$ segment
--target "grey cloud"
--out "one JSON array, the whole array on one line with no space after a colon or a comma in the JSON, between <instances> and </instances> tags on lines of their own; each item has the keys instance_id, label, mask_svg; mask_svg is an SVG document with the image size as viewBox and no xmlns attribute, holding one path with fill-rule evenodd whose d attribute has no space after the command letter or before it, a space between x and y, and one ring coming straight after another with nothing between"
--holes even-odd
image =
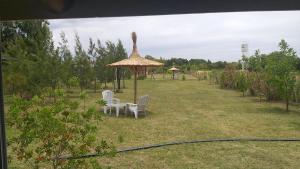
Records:
<instances>
[{"instance_id":1,"label":"grey cloud","mask_svg":"<svg viewBox=\"0 0 300 169\"><path fill-rule=\"evenodd\" d=\"M98 37L102 42L109 40L116 42L119 38L124 44L129 54L132 47L130 35L131 31L136 31L138 35L138 44L139 50L142 55L148 54L157 57L162 57L167 58L174 57L197 58L209 59L215 61L219 60L236 61L241 57L240 46L243 43L249 43L249 54L253 54L255 49L259 49L263 52L267 53L277 49L278 42L282 39L286 39L291 46L299 53L300 51L300 11L284 11L280 12L246 12L224 13L193 14L183 15L146 16L132 17L96 18L82 19L50 20L50 25L56 45L60 40L59 33L64 30L73 50L74 42L74 31L78 33L85 48L88 48L88 40L91 36L95 41Z\"/></svg>"}]
</instances>

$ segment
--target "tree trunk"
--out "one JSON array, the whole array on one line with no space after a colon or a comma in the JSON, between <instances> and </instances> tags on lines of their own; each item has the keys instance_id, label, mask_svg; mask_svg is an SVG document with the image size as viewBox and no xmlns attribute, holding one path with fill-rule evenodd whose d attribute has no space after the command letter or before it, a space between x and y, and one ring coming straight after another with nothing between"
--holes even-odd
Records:
<instances>
[{"instance_id":1,"label":"tree trunk","mask_svg":"<svg viewBox=\"0 0 300 169\"><path fill-rule=\"evenodd\" d=\"M175 77L175 72L173 70L172 74L173 72L172 78L174 81Z\"/></svg>"},{"instance_id":2,"label":"tree trunk","mask_svg":"<svg viewBox=\"0 0 300 169\"><path fill-rule=\"evenodd\" d=\"M123 76L122 80L123 78L123 87L125 90L125 70L123 70L123 74L122 72Z\"/></svg>"},{"instance_id":3,"label":"tree trunk","mask_svg":"<svg viewBox=\"0 0 300 169\"><path fill-rule=\"evenodd\" d=\"M121 73L120 68L117 68L117 90L120 90L121 88Z\"/></svg>"}]
</instances>

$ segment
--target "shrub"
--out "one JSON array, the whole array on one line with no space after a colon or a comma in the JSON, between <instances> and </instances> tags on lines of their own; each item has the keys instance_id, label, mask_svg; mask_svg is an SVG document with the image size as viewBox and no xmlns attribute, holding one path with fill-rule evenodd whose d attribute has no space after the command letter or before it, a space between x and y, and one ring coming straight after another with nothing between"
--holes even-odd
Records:
<instances>
[{"instance_id":1,"label":"shrub","mask_svg":"<svg viewBox=\"0 0 300 169\"><path fill-rule=\"evenodd\" d=\"M186 79L185 75L183 73L182 78L182 80L185 81Z\"/></svg>"},{"instance_id":2,"label":"shrub","mask_svg":"<svg viewBox=\"0 0 300 169\"><path fill-rule=\"evenodd\" d=\"M146 79L146 76L144 75L139 75L137 78L137 80L142 80Z\"/></svg>"},{"instance_id":3,"label":"shrub","mask_svg":"<svg viewBox=\"0 0 300 169\"><path fill-rule=\"evenodd\" d=\"M221 73L220 80L220 84L221 88L236 89L237 87L237 73L236 66L231 64L232 65L227 65L224 70L225 71Z\"/></svg>"},{"instance_id":4,"label":"shrub","mask_svg":"<svg viewBox=\"0 0 300 169\"><path fill-rule=\"evenodd\" d=\"M296 76L296 82L294 92L294 101L298 103L300 99L300 84L299 77Z\"/></svg>"},{"instance_id":5,"label":"shrub","mask_svg":"<svg viewBox=\"0 0 300 169\"><path fill-rule=\"evenodd\" d=\"M244 97L245 95L246 90L247 92L248 86L248 81L246 72L242 72L244 71L237 73L237 87L243 94Z\"/></svg>"},{"instance_id":6,"label":"shrub","mask_svg":"<svg viewBox=\"0 0 300 169\"><path fill-rule=\"evenodd\" d=\"M79 85L79 78L75 76L71 77L68 81L67 84L69 88L74 87L78 87Z\"/></svg>"},{"instance_id":7,"label":"shrub","mask_svg":"<svg viewBox=\"0 0 300 169\"><path fill-rule=\"evenodd\" d=\"M8 112L8 124L17 132L13 137L9 139L9 143L14 155L9 158L17 161L24 162L32 168L99 168L98 164L94 162L92 165L84 160L66 160L60 159L63 155L78 156L88 153L91 151L104 155L114 155L115 151L114 147L110 145L105 141L101 141L100 145L96 145L96 139L95 134L98 126L90 121L100 120L100 113L94 108L90 108L86 111L79 111L77 102L71 101L66 98L63 90L55 90L57 101L50 104L45 101L45 97L39 97L35 96L32 100L25 100L19 97L15 97Z\"/></svg>"}]
</instances>

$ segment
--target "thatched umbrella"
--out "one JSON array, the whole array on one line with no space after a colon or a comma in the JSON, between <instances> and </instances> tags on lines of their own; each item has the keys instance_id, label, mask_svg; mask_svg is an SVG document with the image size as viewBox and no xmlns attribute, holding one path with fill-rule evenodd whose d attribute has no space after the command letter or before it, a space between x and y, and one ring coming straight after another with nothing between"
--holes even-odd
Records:
<instances>
[{"instance_id":1,"label":"thatched umbrella","mask_svg":"<svg viewBox=\"0 0 300 169\"><path fill-rule=\"evenodd\" d=\"M175 72L179 71L180 70L173 65L173 67L168 70L172 71L172 77L174 81Z\"/></svg>"},{"instance_id":2,"label":"thatched umbrella","mask_svg":"<svg viewBox=\"0 0 300 169\"><path fill-rule=\"evenodd\" d=\"M145 69L145 67L154 67L163 66L163 63L158 62L146 59L140 56L137 50L137 44L136 46L137 37L135 32L132 32L133 48L132 52L128 59L125 59L108 65L108 66L117 67L129 67L134 73L134 103L136 103L137 95L137 72Z\"/></svg>"}]
</instances>

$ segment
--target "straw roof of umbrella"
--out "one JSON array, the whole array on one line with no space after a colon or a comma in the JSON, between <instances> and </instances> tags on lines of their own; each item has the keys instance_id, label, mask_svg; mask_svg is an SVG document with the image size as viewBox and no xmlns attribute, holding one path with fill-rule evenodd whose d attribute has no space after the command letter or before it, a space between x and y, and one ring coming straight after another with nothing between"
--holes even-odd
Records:
<instances>
[{"instance_id":1,"label":"straw roof of umbrella","mask_svg":"<svg viewBox=\"0 0 300 169\"><path fill-rule=\"evenodd\" d=\"M133 49L131 54L128 59L125 59L108 65L108 66L117 67L136 67L134 66L141 67L154 67L163 66L163 63L162 63L155 61L143 58L139 53L138 54L136 43L137 37L135 32L133 32L132 35L133 45Z\"/></svg>"},{"instance_id":2,"label":"straw roof of umbrella","mask_svg":"<svg viewBox=\"0 0 300 169\"><path fill-rule=\"evenodd\" d=\"M173 67L168 70L172 71L179 71L179 69L173 66Z\"/></svg>"},{"instance_id":3,"label":"straw roof of umbrella","mask_svg":"<svg viewBox=\"0 0 300 169\"><path fill-rule=\"evenodd\" d=\"M134 31L132 34L133 45L133 49L131 54L128 59L125 59L108 65L108 66L115 67L127 67L131 68L134 72L134 103L136 103L137 95L137 72L143 68L146 67L154 67L163 66L163 63L158 62L143 58L140 55L138 52L136 43L137 39L136 33Z\"/></svg>"}]
</instances>

